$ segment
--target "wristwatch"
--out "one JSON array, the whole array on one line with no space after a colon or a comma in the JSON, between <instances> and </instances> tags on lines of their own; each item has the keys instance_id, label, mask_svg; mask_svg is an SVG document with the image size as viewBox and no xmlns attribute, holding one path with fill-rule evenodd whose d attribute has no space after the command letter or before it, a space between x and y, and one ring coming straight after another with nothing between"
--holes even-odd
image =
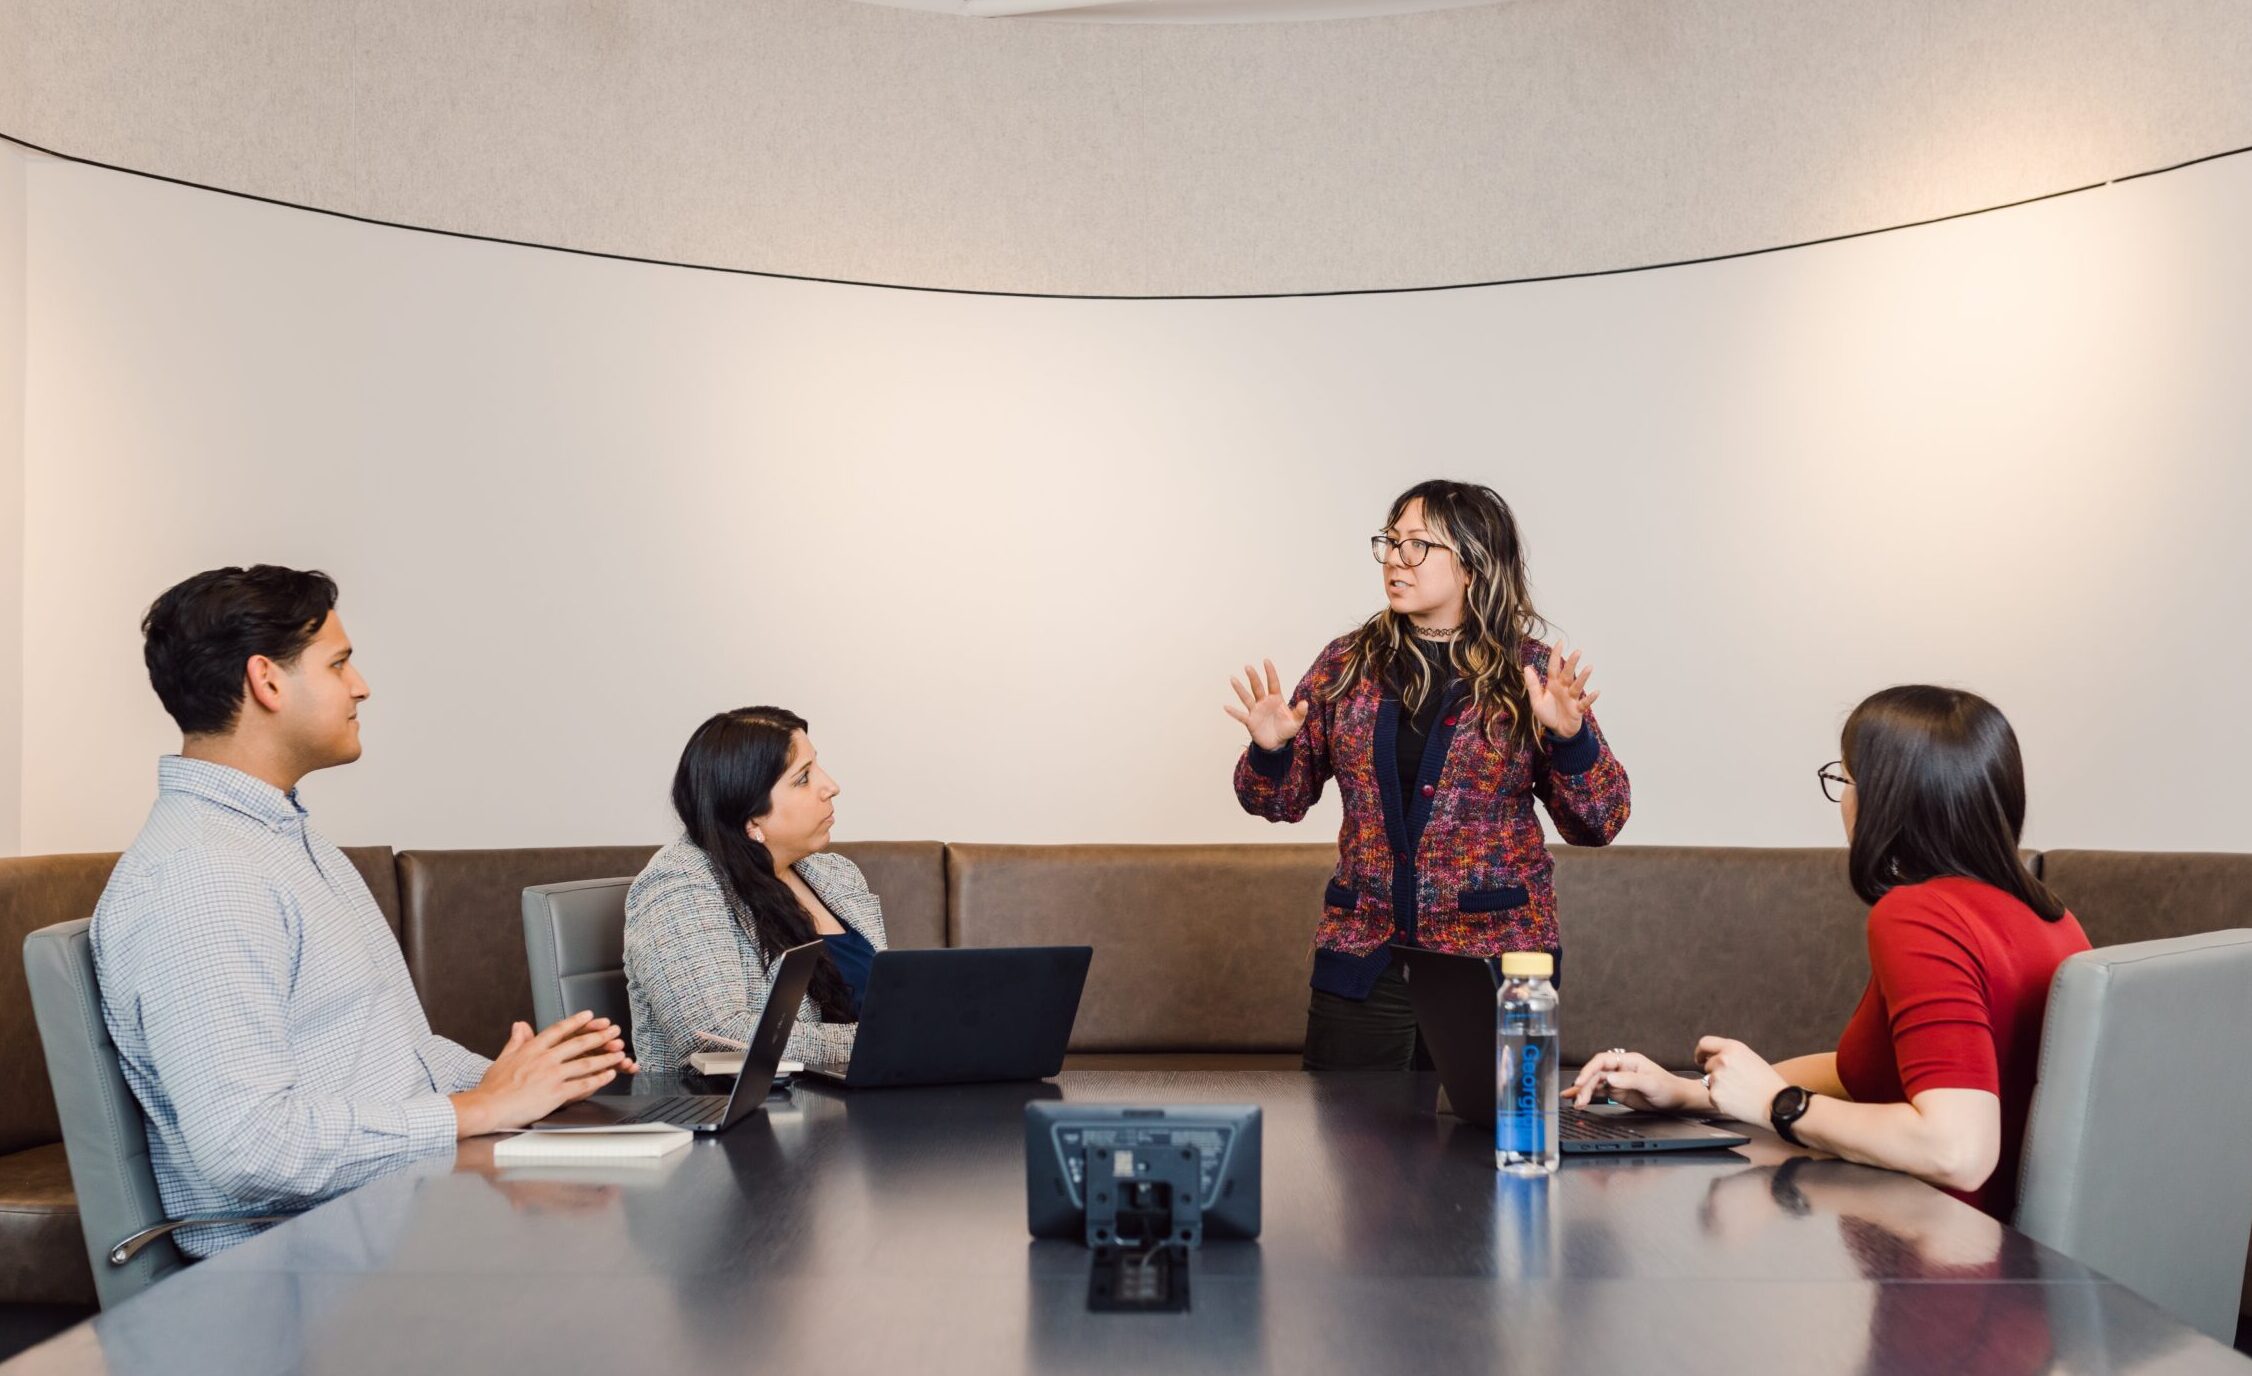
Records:
<instances>
[{"instance_id":1,"label":"wristwatch","mask_svg":"<svg viewBox=\"0 0 2252 1376\"><path fill-rule=\"evenodd\" d=\"M1805 1114L1813 1096L1807 1089L1797 1086L1788 1086L1775 1095L1770 1105L1770 1124L1779 1136L1792 1145L1805 1146L1794 1130L1793 1124Z\"/></svg>"}]
</instances>

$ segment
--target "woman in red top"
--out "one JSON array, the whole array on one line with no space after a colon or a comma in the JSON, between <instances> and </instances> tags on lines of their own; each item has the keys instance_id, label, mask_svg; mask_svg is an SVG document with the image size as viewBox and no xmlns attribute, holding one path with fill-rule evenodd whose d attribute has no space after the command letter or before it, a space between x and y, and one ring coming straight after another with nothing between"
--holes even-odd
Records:
<instances>
[{"instance_id":1,"label":"woman in red top","mask_svg":"<svg viewBox=\"0 0 2252 1376\"><path fill-rule=\"evenodd\" d=\"M1604 1085L1630 1106L1771 1123L1786 1139L1857 1162L1903 1171L1933 1183L2000 1219L2014 1209L2019 1151L2034 1083L2049 985L2059 963L2090 945L2076 920L2025 866L2017 848L2026 804L2022 765L2015 734L1996 707L1969 692L1914 684L1876 693L1851 713L1842 733L1843 760L1821 770L1825 793L1841 804L1854 891L1873 904L1867 926L1872 979L1833 1052L1770 1064L1741 1042L1706 1036L1695 1049L1705 1080L1684 1080L1634 1052L1609 1052L1589 1062L1572 1089L1583 1106Z\"/></svg>"}]
</instances>

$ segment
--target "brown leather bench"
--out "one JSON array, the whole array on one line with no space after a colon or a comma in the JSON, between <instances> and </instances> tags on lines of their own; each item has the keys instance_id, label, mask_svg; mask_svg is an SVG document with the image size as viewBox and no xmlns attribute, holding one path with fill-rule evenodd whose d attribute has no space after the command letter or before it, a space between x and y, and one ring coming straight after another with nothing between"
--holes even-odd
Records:
<instances>
[{"instance_id":1,"label":"brown leather bench","mask_svg":"<svg viewBox=\"0 0 2252 1376\"><path fill-rule=\"evenodd\" d=\"M1337 852L1328 845L955 845L947 846L949 944L960 946L1086 944L1096 948L1071 1042L1075 1067L1194 1068L1222 1055L1231 1068L1270 1065L1295 1067L1303 1034L1312 956L1310 935Z\"/></svg>"},{"instance_id":2,"label":"brown leather bench","mask_svg":"<svg viewBox=\"0 0 2252 1376\"><path fill-rule=\"evenodd\" d=\"M1192 1069L1225 1055L1229 1064L1296 1064L1306 1013L1312 930L1336 855L1332 845L1026 846L956 844L946 848L952 945L1092 944L1096 952L1072 1041L1074 1064ZM1560 849L1557 880L1564 930L1564 1054L1578 1061L1610 1045L1632 1045L1677 1066L1688 1066L1696 1037L1708 1031L1734 1035L1777 1057L1830 1048L1867 979L1862 906L1847 884L1843 848L1796 850L1615 846L1601 851Z\"/></svg>"},{"instance_id":3,"label":"brown leather bench","mask_svg":"<svg viewBox=\"0 0 2252 1376\"><path fill-rule=\"evenodd\" d=\"M1867 911L1848 885L1844 848L1788 849L1611 846L1602 850L1558 848L1556 882L1563 948L1561 998L1562 1055L1574 1064L1613 1046L1632 1047L1678 1070L1691 1066L1696 1038L1709 1033L1735 1037L1772 1060L1833 1048L1868 979L1864 923Z\"/></svg>"}]
</instances>

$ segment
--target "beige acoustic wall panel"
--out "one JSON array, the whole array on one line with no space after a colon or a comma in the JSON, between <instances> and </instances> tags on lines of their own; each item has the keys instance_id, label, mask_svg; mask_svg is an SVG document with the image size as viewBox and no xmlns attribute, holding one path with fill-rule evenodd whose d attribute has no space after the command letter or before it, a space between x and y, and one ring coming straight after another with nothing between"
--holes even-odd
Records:
<instances>
[{"instance_id":1,"label":"beige acoustic wall panel","mask_svg":"<svg viewBox=\"0 0 2252 1376\"><path fill-rule=\"evenodd\" d=\"M333 0L207 0L168 6L0 0L0 132L73 156L380 220L602 252L796 275L953 288L1047 293L1222 294L1401 288L1601 270L1760 249L2004 203L2252 143L2252 7L2235 0L1897 0L1876 5L1763 0L1525 0L1378 18L1269 24L1129 25L971 19L834 0Z\"/></svg>"}]
</instances>

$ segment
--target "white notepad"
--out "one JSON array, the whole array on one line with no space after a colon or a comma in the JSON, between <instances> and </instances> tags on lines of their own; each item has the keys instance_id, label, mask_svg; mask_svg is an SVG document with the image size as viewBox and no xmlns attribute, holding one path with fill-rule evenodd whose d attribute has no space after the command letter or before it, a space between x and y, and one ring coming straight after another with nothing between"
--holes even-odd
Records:
<instances>
[{"instance_id":1,"label":"white notepad","mask_svg":"<svg viewBox=\"0 0 2252 1376\"><path fill-rule=\"evenodd\" d=\"M703 1051L692 1053L688 1058L689 1066L698 1073L709 1076L739 1076L746 1053L738 1051ZM785 1060L780 1062L775 1073L777 1081L803 1071L803 1062Z\"/></svg>"},{"instance_id":2,"label":"white notepad","mask_svg":"<svg viewBox=\"0 0 2252 1376\"><path fill-rule=\"evenodd\" d=\"M502 1140L494 1146L494 1161L499 1165L659 1158L690 1145L693 1133L671 1125L634 1125L623 1129L525 1132Z\"/></svg>"}]
</instances>

